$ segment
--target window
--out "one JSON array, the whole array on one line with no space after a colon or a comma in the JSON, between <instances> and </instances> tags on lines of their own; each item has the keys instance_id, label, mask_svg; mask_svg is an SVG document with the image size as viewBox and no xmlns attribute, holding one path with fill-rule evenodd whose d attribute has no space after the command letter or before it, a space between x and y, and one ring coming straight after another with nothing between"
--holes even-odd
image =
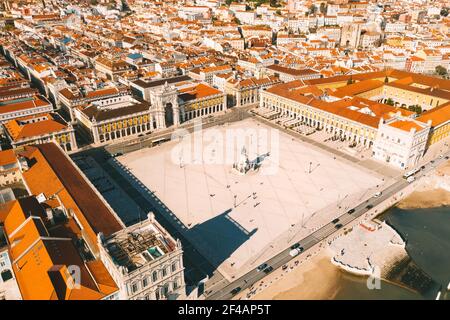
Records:
<instances>
[{"instance_id":1,"label":"window","mask_svg":"<svg viewBox=\"0 0 450 320\"><path fill-rule=\"evenodd\" d=\"M175 272L177 269L177 262L173 262L175 263L172 263L171 270L173 272Z\"/></svg>"},{"instance_id":2,"label":"window","mask_svg":"<svg viewBox=\"0 0 450 320\"><path fill-rule=\"evenodd\" d=\"M143 287L147 287L148 285L148 278L147 277L143 279Z\"/></svg>"},{"instance_id":3,"label":"window","mask_svg":"<svg viewBox=\"0 0 450 320\"><path fill-rule=\"evenodd\" d=\"M138 287L137 283L133 283L131 287L132 293L133 293L137 292L138 288Z\"/></svg>"},{"instance_id":4,"label":"window","mask_svg":"<svg viewBox=\"0 0 450 320\"><path fill-rule=\"evenodd\" d=\"M169 284L165 284L163 288L163 294L166 298L168 296L169 290Z\"/></svg>"},{"instance_id":5,"label":"window","mask_svg":"<svg viewBox=\"0 0 450 320\"><path fill-rule=\"evenodd\" d=\"M167 267L163 268L162 272L162 276L165 277L167 276L167 268L165 268Z\"/></svg>"},{"instance_id":6,"label":"window","mask_svg":"<svg viewBox=\"0 0 450 320\"><path fill-rule=\"evenodd\" d=\"M152 281L155 282L158 280L158 276L156 271L155 270L152 274Z\"/></svg>"}]
</instances>

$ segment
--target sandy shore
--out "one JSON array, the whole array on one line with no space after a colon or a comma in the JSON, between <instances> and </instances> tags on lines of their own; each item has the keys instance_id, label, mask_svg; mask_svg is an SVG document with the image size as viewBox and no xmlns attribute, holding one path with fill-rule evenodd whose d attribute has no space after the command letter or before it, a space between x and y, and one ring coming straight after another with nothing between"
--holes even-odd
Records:
<instances>
[{"instance_id":1,"label":"sandy shore","mask_svg":"<svg viewBox=\"0 0 450 320\"><path fill-rule=\"evenodd\" d=\"M438 188L440 189L434 189L426 191L418 191L414 192L408 197L403 200L397 204L397 208L398 207L402 209L423 208L428 208L446 206L450 206L450 192L444 189Z\"/></svg>"},{"instance_id":2,"label":"sandy shore","mask_svg":"<svg viewBox=\"0 0 450 320\"><path fill-rule=\"evenodd\" d=\"M279 279L272 279L273 283L262 291L253 296L251 300L306 300L329 299L333 299L337 292L339 287L339 281L342 276L342 271L331 263L329 254L324 251L303 264L276 278Z\"/></svg>"},{"instance_id":3,"label":"sandy shore","mask_svg":"<svg viewBox=\"0 0 450 320\"><path fill-rule=\"evenodd\" d=\"M450 172L450 161L437 168L434 174L421 180L415 191L409 196L398 203L397 206L403 209L424 208L428 208L446 206L450 206L450 194L449 190Z\"/></svg>"}]
</instances>

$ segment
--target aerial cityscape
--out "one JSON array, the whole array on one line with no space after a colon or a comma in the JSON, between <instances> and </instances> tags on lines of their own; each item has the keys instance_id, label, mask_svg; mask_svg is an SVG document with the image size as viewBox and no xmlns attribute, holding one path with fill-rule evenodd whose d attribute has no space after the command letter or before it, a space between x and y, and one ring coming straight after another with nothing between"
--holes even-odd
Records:
<instances>
[{"instance_id":1,"label":"aerial cityscape","mask_svg":"<svg viewBox=\"0 0 450 320\"><path fill-rule=\"evenodd\" d=\"M1 0L0 5L0 300L159 300L202 301L319 300L450 300L450 1L443 0ZM253 313L267 314L269 309L260 305ZM178 314L195 313L187 305Z\"/></svg>"}]
</instances>

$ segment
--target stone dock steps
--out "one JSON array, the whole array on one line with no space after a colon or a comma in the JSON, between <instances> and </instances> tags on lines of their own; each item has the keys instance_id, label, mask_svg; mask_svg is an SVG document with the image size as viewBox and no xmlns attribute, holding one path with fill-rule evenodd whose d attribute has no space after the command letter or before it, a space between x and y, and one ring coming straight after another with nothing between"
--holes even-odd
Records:
<instances>
[{"instance_id":1,"label":"stone dock steps","mask_svg":"<svg viewBox=\"0 0 450 320\"><path fill-rule=\"evenodd\" d=\"M437 293L440 289L441 285L433 279L424 271L408 256L406 256L398 260L390 270L382 271L382 278L419 293L425 298L435 299Z\"/></svg>"}]
</instances>

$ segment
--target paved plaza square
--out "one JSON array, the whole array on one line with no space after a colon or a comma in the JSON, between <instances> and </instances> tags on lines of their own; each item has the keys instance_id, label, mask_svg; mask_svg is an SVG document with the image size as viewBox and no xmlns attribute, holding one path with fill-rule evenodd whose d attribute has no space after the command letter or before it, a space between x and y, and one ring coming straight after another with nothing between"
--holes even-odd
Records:
<instances>
[{"instance_id":1,"label":"paved plaza square","mask_svg":"<svg viewBox=\"0 0 450 320\"><path fill-rule=\"evenodd\" d=\"M203 131L203 162L198 155L187 155L186 151L180 152L180 141L172 141L156 147L144 149L121 156L117 159L170 210L183 223L186 236L190 239L196 248L225 274L238 276L252 268L262 259L267 258L266 251L276 247L275 242L290 231L293 235L291 239L301 238L332 219L354 204L371 195L372 190L382 183L382 177L349 162L296 139L285 133L269 127L253 119L246 120L209 129ZM218 142L224 141L229 133L242 129L255 133L243 140L250 160L260 157L260 167L240 175L233 167L234 161L226 161L220 154L221 145L212 143L211 136L219 136ZM232 146L235 155L234 160L239 162L243 146L235 142ZM263 141L265 136L261 132L267 132L268 144ZM214 164L208 157L217 159Z\"/></svg>"}]
</instances>

